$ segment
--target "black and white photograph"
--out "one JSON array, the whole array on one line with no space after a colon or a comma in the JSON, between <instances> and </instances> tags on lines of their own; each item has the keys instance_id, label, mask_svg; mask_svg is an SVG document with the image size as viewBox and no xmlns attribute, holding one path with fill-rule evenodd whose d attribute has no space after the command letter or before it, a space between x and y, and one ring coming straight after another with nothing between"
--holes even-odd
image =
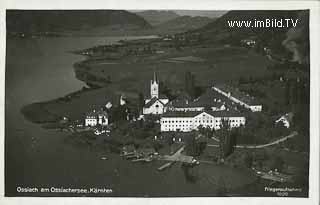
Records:
<instances>
[{"instance_id":1,"label":"black and white photograph","mask_svg":"<svg viewBox=\"0 0 320 205\"><path fill-rule=\"evenodd\" d=\"M170 197L259 197L310 198L310 119L310 78L310 28L310 9L213 9L209 10L193 9L134 9L5 9L6 17L4 139L4 197Z\"/></svg>"}]
</instances>

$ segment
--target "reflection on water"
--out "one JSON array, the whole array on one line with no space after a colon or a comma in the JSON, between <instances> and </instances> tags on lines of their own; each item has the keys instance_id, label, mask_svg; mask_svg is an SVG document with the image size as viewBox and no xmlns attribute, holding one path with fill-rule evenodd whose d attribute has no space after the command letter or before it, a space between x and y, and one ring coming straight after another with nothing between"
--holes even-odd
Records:
<instances>
[{"instance_id":1,"label":"reflection on water","mask_svg":"<svg viewBox=\"0 0 320 205\"><path fill-rule=\"evenodd\" d=\"M183 171L184 176L187 182L192 183L196 183L198 179L198 177L193 174L195 173L192 173L192 167L190 165L183 163L181 166L181 168Z\"/></svg>"}]
</instances>

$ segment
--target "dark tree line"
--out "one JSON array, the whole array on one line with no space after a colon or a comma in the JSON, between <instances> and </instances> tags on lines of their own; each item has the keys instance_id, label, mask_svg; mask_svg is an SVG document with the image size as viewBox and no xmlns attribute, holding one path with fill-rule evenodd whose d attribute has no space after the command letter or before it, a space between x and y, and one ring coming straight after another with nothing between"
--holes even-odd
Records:
<instances>
[{"instance_id":1,"label":"dark tree line","mask_svg":"<svg viewBox=\"0 0 320 205\"><path fill-rule=\"evenodd\" d=\"M189 71L188 70L185 74L185 78L184 83L185 90L189 96L193 99L197 98L198 97L203 93L204 89L201 87L196 85L195 80L195 76Z\"/></svg>"},{"instance_id":2,"label":"dark tree line","mask_svg":"<svg viewBox=\"0 0 320 205\"><path fill-rule=\"evenodd\" d=\"M185 148L187 155L194 156L199 156L205 149L207 145L207 143L202 141L198 142L195 138L195 136L190 136L186 141L186 146Z\"/></svg>"},{"instance_id":3,"label":"dark tree line","mask_svg":"<svg viewBox=\"0 0 320 205\"><path fill-rule=\"evenodd\" d=\"M236 137L237 139L237 132L232 130L230 126L229 121L224 119L221 122L220 130L217 133L219 140L220 158L224 160L224 158L228 156L234 152L237 142Z\"/></svg>"}]
</instances>

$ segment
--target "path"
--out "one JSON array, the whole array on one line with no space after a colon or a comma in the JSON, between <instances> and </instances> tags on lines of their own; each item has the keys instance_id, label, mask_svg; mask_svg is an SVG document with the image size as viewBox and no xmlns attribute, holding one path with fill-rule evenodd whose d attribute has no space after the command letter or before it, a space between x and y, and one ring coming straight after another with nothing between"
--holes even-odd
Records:
<instances>
[{"instance_id":1,"label":"path","mask_svg":"<svg viewBox=\"0 0 320 205\"><path fill-rule=\"evenodd\" d=\"M294 131L292 133L286 136L282 137L279 139L272 142L266 144L256 145L236 145L236 148L251 148L255 149L258 148L262 148L274 145L287 140L287 139L292 138L297 135L298 135L298 132ZM207 146L212 147L219 147L219 145L212 144L208 144ZM220 141L216 138L212 137L212 139L216 140L218 142Z\"/></svg>"},{"instance_id":2,"label":"path","mask_svg":"<svg viewBox=\"0 0 320 205\"><path fill-rule=\"evenodd\" d=\"M184 144L182 147L177 150L174 154L170 155L164 155L158 158L160 160L171 161L176 162L189 163L193 163L194 159L192 156L188 156L180 153L184 150L185 146Z\"/></svg>"}]
</instances>

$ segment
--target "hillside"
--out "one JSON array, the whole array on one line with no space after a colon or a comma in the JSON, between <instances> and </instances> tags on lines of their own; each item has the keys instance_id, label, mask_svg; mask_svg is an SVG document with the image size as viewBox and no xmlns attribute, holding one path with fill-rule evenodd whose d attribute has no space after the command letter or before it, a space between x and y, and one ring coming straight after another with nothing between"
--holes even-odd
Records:
<instances>
[{"instance_id":1,"label":"hillside","mask_svg":"<svg viewBox=\"0 0 320 205\"><path fill-rule=\"evenodd\" d=\"M258 11L240 11L236 10L234 11L230 11L224 15L212 22L198 29L180 35L192 36L193 34L201 35L201 39L205 42L210 43L216 43L231 44L235 45L239 44L242 39L249 39L247 38L255 39L258 47L257 50L261 50L265 47L271 48L274 54L279 55L282 57L288 57L288 50L281 44L287 37L287 33L290 28L285 27L279 28L251 28L253 27L245 28L246 27L238 28L236 27L230 28L227 21L235 21L233 20L242 21L250 20L254 21L254 19L260 20L271 19L297 19L302 11L298 10L278 11L277 10L271 11L266 11L262 10ZM308 21L300 21L296 26L305 27L298 24L303 24ZM308 36L308 32L306 35Z\"/></svg>"},{"instance_id":2,"label":"hillside","mask_svg":"<svg viewBox=\"0 0 320 205\"><path fill-rule=\"evenodd\" d=\"M136 12L135 14L143 18L150 24L153 26L155 26L171 20L176 18L180 16L179 15L172 11L158 10L148 10L146 11Z\"/></svg>"},{"instance_id":3,"label":"hillside","mask_svg":"<svg viewBox=\"0 0 320 205\"><path fill-rule=\"evenodd\" d=\"M213 21L213 19L207 17L203 17L195 16L197 17L185 16L182 16L178 17L163 23L155 27L155 30L160 31L167 31L167 33L176 33L183 32L200 28Z\"/></svg>"},{"instance_id":4,"label":"hillside","mask_svg":"<svg viewBox=\"0 0 320 205\"><path fill-rule=\"evenodd\" d=\"M292 60L301 63L305 64L309 64L310 51L309 44L309 12L307 11L301 11L303 12L299 12L298 17L300 21L296 28L290 28L286 33L286 38L282 43L289 51L293 52Z\"/></svg>"},{"instance_id":5,"label":"hillside","mask_svg":"<svg viewBox=\"0 0 320 205\"><path fill-rule=\"evenodd\" d=\"M91 29L96 29L103 26L106 31L118 31L116 30L126 31L151 28L150 24L142 18L133 13L120 10L48 10L46 11L42 10L7 10L7 31L10 33L38 34L44 32L59 33L63 33L90 32Z\"/></svg>"}]
</instances>

